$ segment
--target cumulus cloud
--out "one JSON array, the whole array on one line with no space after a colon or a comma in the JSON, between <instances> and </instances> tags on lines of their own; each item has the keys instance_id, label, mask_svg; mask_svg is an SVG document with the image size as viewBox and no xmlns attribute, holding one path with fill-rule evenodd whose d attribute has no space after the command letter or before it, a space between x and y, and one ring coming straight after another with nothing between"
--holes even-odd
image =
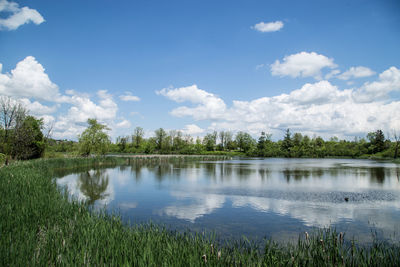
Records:
<instances>
[{"instance_id":1,"label":"cumulus cloud","mask_svg":"<svg viewBox=\"0 0 400 267\"><path fill-rule=\"evenodd\" d=\"M336 68L337 66L332 59L320 54L313 52L310 53L306 52L302 52L290 55L284 57L282 62L276 60L271 66L271 71L272 75L277 76L289 76L294 78L297 77L313 77L316 79L322 79L321 70L325 68Z\"/></svg>"},{"instance_id":2,"label":"cumulus cloud","mask_svg":"<svg viewBox=\"0 0 400 267\"><path fill-rule=\"evenodd\" d=\"M388 98L388 93L396 91L400 91L400 70L393 66L383 72L379 76L379 80L375 81L371 83L367 81L362 87L355 91L353 95L356 101L361 102L373 102L379 99L383 100Z\"/></svg>"},{"instance_id":3,"label":"cumulus cloud","mask_svg":"<svg viewBox=\"0 0 400 267\"><path fill-rule=\"evenodd\" d=\"M43 23L45 20L37 10L28 7L24 7L20 8L18 4L14 2L9 2L6 0L0 0L0 13L10 15L6 18L0 18L0 30L15 30L22 25L26 24L31 22L37 25Z\"/></svg>"},{"instance_id":4,"label":"cumulus cloud","mask_svg":"<svg viewBox=\"0 0 400 267\"><path fill-rule=\"evenodd\" d=\"M302 88L293 91L289 94L283 94L275 98L284 103L295 103L300 105L315 104L321 105L327 103L334 103L344 99L350 95L349 91L342 91L338 90L338 88L327 81L322 81L312 84L308 83L302 86Z\"/></svg>"},{"instance_id":5,"label":"cumulus cloud","mask_svg":"<svg viewBox=\"0 0 400 267\"><path fill-rule=\"evenodd\" d=\"M188 124L190 125L185 125L185 126L182 131L185 134L194 135L201 134L205 132L206 131L195 124Z\"/></svg>"},{"instance_id":6,"label":"cumulus cloud","mask_svg":"<svg viewBox=\"0 0 400 267\"><path fill-rule=\"evenodd\" d=\"M28 98L21 98L23 99L19 99L19 100L23 106L27 109L29 113L35 116L39 116L46 115L54 113L57 109L57 106L55 105L51 107L44 105L36 101L31 102Z\"/></svg>"},{"instance_id":7,"label":"cumulus cloud","mask_svg":"<svg viewBox=\"0 0 400 267\"><path fill-rule=\"evenodd\" d=\"M334 135L344 138L363 135L368 132L378 129L382 129L387 132L399 125L400 121L400 114L398 110L400 102L396 100L388 101L383 101L378 97L384 90L386 94L391 90L400 90L400 71L394 66L380 74L378 81L364 84L361 88L341 90L336 86L325 80L314 83L308 83L288 94L283 94L271 97L264 97L248 101L234 101L229 108L222 99L195 86L184 87L201 92L203 98L212 98L214 103L218 103L218 108L213 107L217 112L209 112L208 101L197 100L197 105L193 107L177 107L170 113L177 117L188 116L198 120L211 120L209 130L221 130L244 131L257 135L263 130L281 136L283 130L287 128L307 134L315 134L327 137ZM193 102L190 97L184 97L181 88L166 90L161 94L179 103L184 101ZM361 102L358 98L366 98L374 95L371 102Z\"/></svg>"},{"instance_id":8,"label":"cumulus cloud","mask_svg":"<svg viewBox=\"0 0 400 267\"><path fill-rule=\"evenodd\" d=\"M192 107L182 106L171 111L171 114L178 117L188 116L192 116L195 120L210 119L217 119L224 115L226 108L224 101L215 95L200 89L195 85L190 86L178 88L165 88L161 90L155 92L159 95L162 95L174 101L179 103L184 102L190 102L196 106Z\"/></svg>"},{"instance_id":9,"label":"cumulus cloud","mask_svg":"<svg viewBox=\"0 0 400 267\"><path fill-rule=\"evenodd\" d=\"M2 73L2 66L0 63L0 94L15 97L32 97L38 99L50 101L61 101L63 100L59 92L57 85L50 80L43 67L34 57L29 56L17 63L16 67L9 73Z\"/></svg>"},{"instance_id":10,"label":"cumulus cloud","mask_svg":"<svg viewBox=\"0 0 400 267\"><path fill-rule=\"evenodd\" d=\"M115 125L118 127L119 128L128 128L132 125L131 124L128 120L123 119L125 120L123 120Z\"/></svg>"},{"instance_id":11,"label":"cumulus cloud","mask_svg":"<svg viewBox=\"0 0 400 267\"><path fill-rule=\"evenodd\" d=\"M96 118L100 122L109 125L113 124L117 114L118 108L117 104L115 103L111 94L108 94L106 90L99 90L97 93L98 103L96 104L88 95L82 94L83 95L74 94L69 98L68 102L71 106L66 114L59 115L54 127L54 136L57 138L75 138L87 127L86 123L89 118ZM76 92L70 91L71 94Z\"/></svg>"},{"instance_id":12,"label":"cumulus cloud","mask_svg":"<svg viewBox=\"0 0 400 267\"><path fill-rule=\"evenodd\" d=\"M324 78L327 80L328 80L333 77L337 76L340 72L339 70L335 69L331 71L327 74L326 74Z\"/></svg>"},{"instance_id":13,"label":"cumulus cloud","mask_svg":"<svg viewBox=\"0 0 400 267\"><path fill-rule=\"evenodd\" d=\"M126 128L130 127L130 122L120 117L121 122L116 122L118 107L111 94L104 90L97 91L95 96L83 93L79 93L73 90L66 90L64 95L60 93L57 85L51 81L44 68L33 56L29 56L16 64L18 65L8 73L2 73L2 66L0 63L0 95L9 96L17 100L33 115L44 120L45 124L53 125L53 137L59 139L69 138L74 140L87 126L86 122L88 118L95 118L100 122L105 124L113 128ZM59 111L60 107L66 111Z\"/></svg>"},{"instance_id":14,"label":"cumulus cloud","mask_svg":"<svg viewBox=\"0 0 400 267\"><path fill-rule=\"evenodd\" d=\"M258 23L251 27L251 28L260 32L272 32L279 31L282 27L283 29L284 23L281 21L274 21L276 22L271 22L265 23L267 22L262 22Z\"/></svg>"},{"instance_id":15,"label":"cumulus cloud","mask_svg":"<svg viewBox=\"0 0 400 267\"><path fill-rule=\"evenodd\" d=\"M132 101L136 102L141 100L140 99L138 96L131 95L133 94L129 92L125 92L125 94L124 95L120 95L119 98L123 101Z\"/></svg>"},{"instance_id":16,"label":"cumulus cloud","mask_svg":"<svg viewBox=\"0 0 400 267\"><path fill-rule=\"evenodd\" d=\"M376 73L370 69L366 67L360 66L356 66L358 67L351 67L350 69L338 76L339 79L344 80L348 80L352 78L359 78L372 76Z\"/></svg>"}]
</instances>

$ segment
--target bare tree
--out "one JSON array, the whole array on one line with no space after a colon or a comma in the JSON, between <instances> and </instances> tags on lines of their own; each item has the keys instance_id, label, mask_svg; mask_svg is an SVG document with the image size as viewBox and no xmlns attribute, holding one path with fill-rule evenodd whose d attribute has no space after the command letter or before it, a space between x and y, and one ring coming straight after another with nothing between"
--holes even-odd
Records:
<instances>
[{"instance_id":1,"label":"bare tree","mask_svg":"<svg viewBox=\"0 0 400 267\"><path fill-rule=\"evenodd\" d=\"M45 126L46 132L45 136L44 134L46 140L50 139L52 136L53 130L55 123L54 121L50 122L49 121L48 125Z\"/></svg>"},{"instance_id":2,"label":"bare tree","mask_svg":"<svg viewBox=\"0 0 400 267\"><path fill-rule=\"evenodd\" d=\"M1 126L6 132L11 129L15 127L17 123L23 119L26 115L27 112L25 108L17 101L9 97L5 96L1 96L0 99L0 122Z\"/></svg>"}]
</instances>

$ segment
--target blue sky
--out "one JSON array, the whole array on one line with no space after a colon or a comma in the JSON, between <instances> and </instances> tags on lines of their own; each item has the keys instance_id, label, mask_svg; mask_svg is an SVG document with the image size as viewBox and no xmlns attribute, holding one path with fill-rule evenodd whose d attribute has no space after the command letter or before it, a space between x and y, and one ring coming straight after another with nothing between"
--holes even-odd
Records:
<instances>
[{"instance_id":1,"label":"blue sky","mask_svg":"<svg viewBox=\"0 0 400 267\"><path fill-rule=\"evenodd\" d=\"M392 130L400 131L400 19L400 1L122 1L0 1L0 95L10 96L22 102L34 115L44 118L46 125L53 125L53 137L73 139L84 129L87 118L94 117L109 126L113 137L131 134L136 125L143 127L149 135L157 128L175 129L197 137L214 130L248 131L256 138L261 131L271 132L276 140L281 138L286 127L295 132L326 137L334 136L351 139L379 128L389 135Z\"/></svg>"}]
</instances>

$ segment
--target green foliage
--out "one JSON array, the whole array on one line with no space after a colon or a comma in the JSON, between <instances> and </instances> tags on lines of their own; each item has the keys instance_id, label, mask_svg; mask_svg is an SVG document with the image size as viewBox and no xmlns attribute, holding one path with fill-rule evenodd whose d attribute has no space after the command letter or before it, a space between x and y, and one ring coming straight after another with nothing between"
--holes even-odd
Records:
<instances>
[{"instance_id":1,"label":"green foliage","mask_svg":"<svg viewBox=\"0 0 400 267\"><path fill-rule=\"evenodd\" d=\"M217 137L218 136L216 131L212 132L214 133L208 133L203 139L203 145L204 145L206 150L209 151L214 151L216 147Z\"/></svg>"},{"instance_id":2,"label":"green foliage","mask_svg":"<svg viewBox=\"0 0 400 267\"><path fill-rule=\"evenodd\" d=\"M30 159L38 158L42 156L44 152L45 147L45 143L43 133L42 134L43 120L41 119L37 119L32 116L28 116L14 129L12 139L12 146L11 153L14 158L23 160Z\"/></svg>"},{"instance_id":3,"label":"green foliage","mask_svg":"<svg viewBox=\"0 0 400 267\"><path fill-rule=\"evenodd\" d=\"M105 155L108 151L108 147L110 143L110 139L107 133L103 132L106 130L110 130L104 125L98 123L96 119L88 119L88 123L89 125L87 129L79 136L79 140L80 150L81 155L86 156L90 155L92 153L99 155Z\"/></svg>"},{"instance_id":4,"label":"green foliage","mask_svg":"<svg viewBox=\"0 0 400 267\"><path fill-rule=\"evenodd\" d=\"M143 128L139 127L136 127L132 136L132 143L133 143L135 148L138 149L142 145L144 137L144 132Z\"/></svg>"},{"instance_id":5,"label":"green foliage","mask_svg":"<svg viewBox=\"0 0 400 267\"><path fill-rule=\"evenodd\" d=\"M155 138L154 140L156 145L156 149L160 151L165 147L165 140L167 136L167 134L163 128L160 128L155 131Z\"/></svg>"},{"instance_id":6,"label":"green foliage","mask_svg":"<svg viewBox=\"0 0 400 267\"><path fill-rule=\"evenodd\" d=\"M382 152L385 148L385 138L383 133L382 130L376 130L378 131L368 133L367 137L370 142L370 146L369 148L371 152L371 153L375 153Z\"/></svg>"},{"instance_id":7,"label":"green foliage","mask_svg":"<svg viewBox=\"0 0 400 267\"><path fill-rule=\"evenodd\" d=\"M286 158L287 157L291 157L293 155L291 154L292 150L293 144L290 131L291 130L287 129L283 140L281 144L281 148Z\"/></svg>"},{"instance_id":8,"label":"green foliage","mask_svg":"<svg viewBox=\"0 0 400 267\"><path fill-rule=\"evenodd\" d=\"M238 149L246 153L253 149L256 143L256 142L251 136L251 135L245 132L239 131L241 132L238 132L235 138L235 139Z\"/></svg>"},{"instance_id":9,"label":"green foliage","mask_svg":"<svg viewBox=\"0 0 400 267\"><path fill-rule=\"evenodd\" d=\"M60 193L53 180L60 168L80 169L102 165L111 166L128 163L126 158L85 158L40 160L21 162L0 169L0 266L42 266L53 265L76 266L199 266L203 265L218 266L400 266L400 248L398 244L381 243L376 242L369 247L361 246L330 229L300 236L297 244L279 245L269 240L263 248L251 243L245 238L225 243L218 242L218 236L186 232L175 232L154 224L125 226L118 216L92 212L87 204L68 200L68 195ZM98 182L100 189L107 181L105 179ZM95 197L100 197L95 191Z\"/></svg>"},{"instance_id":10,"label":"green foliage","mask_svg":"<svg viewBox=\"0 0 400 267\"><path fill-rule=\"evenodd\" d=\"M2 153L0 153L0 166L1 166L5 163L6 155Z\"/></svg>"},{"instance_id":11,"label":"green foliage","mask_svg":"<svg viewBox=\"0 0 400 267\"><path fill-rule=\"evenodd\" d=\"M116 139L116 143L108 143L102 153L161 154L186 154L190 155L199 154L213 154L230 155L234 153L244 154L248 156L275 157L319 158L330 157L371 158L393 158L397 153L399 145L398 136L395 134L395 142L382 138L383 133L379 130L369 135L370 140L355 138L354 141L340 140L336 137L332 137L327 141L318 136L310 137L296 132L292 134L288 128L282 140L272 141L272 135L264 132L263 131L257 141L252 138L250 134L243 132L238 132L233 141L231 132L224 131L208 133L201 139L198 137L194 140L190 135L184 135L179 131L170 131L167 133L162 127L155 131L155 137L143 138L144 133L142 128L136 127L132 136L121 136ZM48 157L53 156L58 156L54 153L65 151L67 155L78 151L77 143L65 140L48 140ZM81 155L87 155L94 152L85 152L86 146L79 145ZM382 147L382 139L384 140L383 145L383 150L376 152L375 147Z\"/></svg>"}]
</instances>

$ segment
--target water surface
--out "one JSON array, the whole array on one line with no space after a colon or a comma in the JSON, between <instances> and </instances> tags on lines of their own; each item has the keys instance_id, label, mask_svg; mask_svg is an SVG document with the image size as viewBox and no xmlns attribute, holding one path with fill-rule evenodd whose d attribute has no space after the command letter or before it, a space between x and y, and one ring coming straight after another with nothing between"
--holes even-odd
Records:
<instances>
[{"instance_id":1,"label":"water surface","mask_svg":"<svg viewBox=\"0 0 400 267\"><path fill-rule=\"evenodd\" d=\"M331 226L340 231L345 231L348 238L354 238L365 244L372 241L372 233L379 238L390 242L399 241L400 227L400 166L392 163L366 160L334 159L270 159L241 159L225 161L126 165L113 168L90 169L68 174L56 180L58 185L67 187L71 196L88 202L96 208L106 207L107 211L118 211L126 222L137 223L150 221L163 224L174 229L189 229L197 231L214 231L223 238L235 238L245 235L251 239L271 238L277 241L295 241L302 232Z\"/></svg>"}]
</instances>

